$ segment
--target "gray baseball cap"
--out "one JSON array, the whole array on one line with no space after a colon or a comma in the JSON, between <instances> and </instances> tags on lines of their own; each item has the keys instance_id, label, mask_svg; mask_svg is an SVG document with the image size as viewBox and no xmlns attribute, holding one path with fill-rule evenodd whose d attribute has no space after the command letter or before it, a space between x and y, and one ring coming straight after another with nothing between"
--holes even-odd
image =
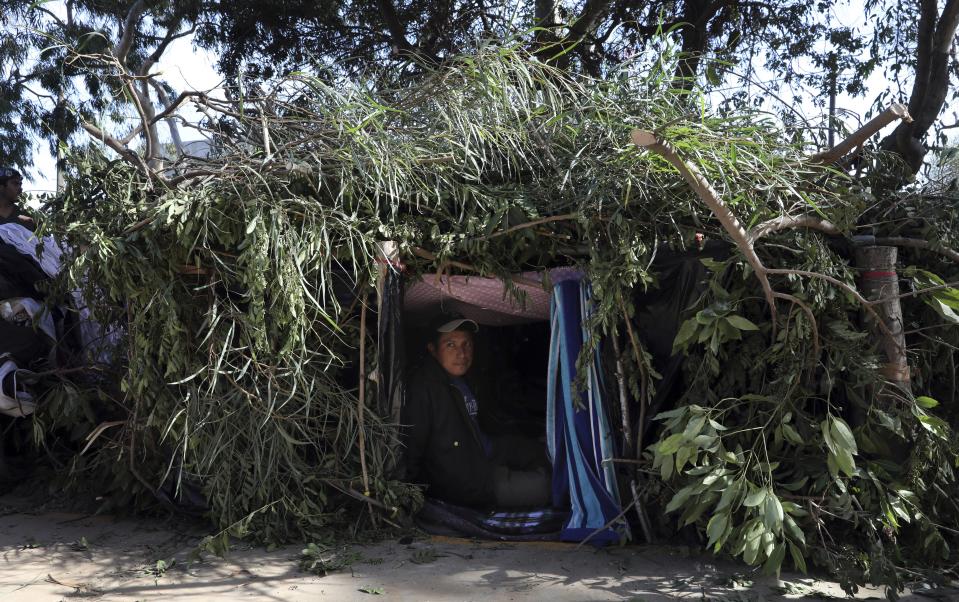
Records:
<instances>
[{"instance_id":1,"label":"gray baseball cap","mask_svg":"<svg viewBox=\"0 0 959 602\"><path fill-rule=\"evenodd\" d=\"M474 321L457 314L440 314L431 321L430 329L436 332L445 333L452 332L456 330L468 330L472 332L478 332L479 328L478 324Z\"/></svg>"}]
</instances>

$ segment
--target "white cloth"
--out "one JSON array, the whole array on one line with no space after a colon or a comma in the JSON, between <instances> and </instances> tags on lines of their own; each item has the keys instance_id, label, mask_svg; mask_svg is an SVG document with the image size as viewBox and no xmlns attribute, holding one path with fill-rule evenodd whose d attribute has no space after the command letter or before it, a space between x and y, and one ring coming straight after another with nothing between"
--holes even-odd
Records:
<instances>
[{"instance_id":1,"label":"white cloth","mask_svg":"<svg viewBox=\"0 0 959 602\"><path fill-rule=\"evenodd\" d=\"M60 272L63 250L54 238L48 235L40 239L31 231L22 225L14 223L0 224L0 239L17 249L22 254L34 258L46 274L50 277L54 277Z\"/></svg>"},{"instance_id":2,"label":"white cloth","mask_svg":"<svg viewBox=\"0 0 959 602\"><path fill-rule=\"evenodd\" d=\"M26 297L6 299L0 302L0 317L9 322L20 324L27 322L31 324L36 323L40 330L52 340L56 341L56 330L53 317L44 305L35 299ZM25 315L27 320L21 319Z\"/></svg>"},{"instance_id":3,"label":"white cloth","mask_svg":"<svg viewBox=\"0 0 959 602\"><path fill-rule=\"evenodd\" d=\"M18 252L35 260L44 272L52 278L60 273L63 257L65 253L63 247L51 236L45 236L40 239L31 231L22 225L14 223L0 224L0 240L14 247ZM109 363L112 356L111 352L119 337L114 331L106 332L93 318L81 291L75 289L72 293L75 310L79 312L80 336L84 350L90 360L99 363ZM27 299L39 307L40 303L32 299ZM46 334L47 328L41 323L41 328ZM51 338L56 339L55 330L51 329L54 333ZM50 325L54 324L50 318Z\"/></svg>"},{"instance_id":4,"label":"white cloth","mask_svg":"<svg viewBox=\"0 0 959 602\"><path fill-rule=\"evenodd\" d=\"M11 360L7 360L0 365L0 414L15 417L25 417L35 412L36 405L31 394L26 391L20 389L17 379L18 373L28 373L28 371L18 370L16 364ZM8 391L13 395L8 395Z\"/></svg>"}]
</instances>

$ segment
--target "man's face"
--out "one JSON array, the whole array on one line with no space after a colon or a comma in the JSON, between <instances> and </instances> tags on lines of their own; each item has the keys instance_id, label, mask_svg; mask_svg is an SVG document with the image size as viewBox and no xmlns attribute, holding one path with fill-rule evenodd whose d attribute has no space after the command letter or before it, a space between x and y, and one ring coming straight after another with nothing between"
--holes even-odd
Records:
<instances>
[{"instance_id":1,"label":"man's face","mask_svg":"<svg viewBox=\"0 0 959 602\"><path fill-rule=\"evenodd\" d=\"M473 336L471 332L458 330L447 333L441 333L437 341L428 345L428 349L431 354L449 375L459 377L465 375L471 366L473 359Z\"/></svg>"},{"instance_id":2,"label":"man's face","mask_svg":"<svg viewBox=\"0 0 959 602\"><path fill-rule=\"evenodd\" d=\"M15 203L22 191L22 184L23 182L21 178L14 177L7 180L5 184L0 185L0 199Z\"/></svg>"}]
</instances>

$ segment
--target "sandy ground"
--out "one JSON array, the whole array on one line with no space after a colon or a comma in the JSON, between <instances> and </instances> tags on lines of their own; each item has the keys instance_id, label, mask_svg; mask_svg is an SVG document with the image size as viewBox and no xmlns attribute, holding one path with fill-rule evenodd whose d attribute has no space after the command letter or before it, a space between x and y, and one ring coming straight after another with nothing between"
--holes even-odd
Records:
<instances>
[{"instance_id":1,"label":"sandy ground","mask_svg":"<svg viewBox=\"0 0 959 602\"><path fill-rule=\"evenodd\" d=\"M781 580L762 576L742 565L690 554L687 548L666 546L635 546L602 550L557 543L504 544L438 537L353 546L341 553L351 560L347 567L321 577L302 570L298 564L303 545L267 550L238 544L226 558L207 556L197 561L189 557L203 534L202 527L181 521L137 520L46 511L25 505L27 501L0 496L0 602L88 599L115 601L156 600L358 600L370 602L374 600L547 600L554 602L593 600L727 600L731 601L817 599L843 595L835 584L793 574L783 574ZM959 600L959 589L952 593L939 591L905 595L902 600ZM883 599L880 590L860 591L859 599Z\"/></svg>"}]
</instances>

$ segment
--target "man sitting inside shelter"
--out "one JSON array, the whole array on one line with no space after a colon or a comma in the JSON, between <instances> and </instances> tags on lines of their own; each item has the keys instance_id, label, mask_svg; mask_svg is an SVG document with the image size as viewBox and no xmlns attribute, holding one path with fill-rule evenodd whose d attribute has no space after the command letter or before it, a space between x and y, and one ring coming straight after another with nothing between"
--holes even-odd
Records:
<instances>
[{"instance_id":1,"label":"man sitting inside shelter","mask_svg":"<svg viewBox=\"0 0 959 602\"><path fill-rule=\"evenodd\" d=\"M480 329L475 321L445 313L431 322L427 360L411 375L402 419L406 449L407 481L428 484L427 495L458 505L507 507L544 506L551 504L550 471L544 445L518 436L496 434L483 405L482 386L469 376L474 354L474 334Z\"/></svg>"}]
</instances>

